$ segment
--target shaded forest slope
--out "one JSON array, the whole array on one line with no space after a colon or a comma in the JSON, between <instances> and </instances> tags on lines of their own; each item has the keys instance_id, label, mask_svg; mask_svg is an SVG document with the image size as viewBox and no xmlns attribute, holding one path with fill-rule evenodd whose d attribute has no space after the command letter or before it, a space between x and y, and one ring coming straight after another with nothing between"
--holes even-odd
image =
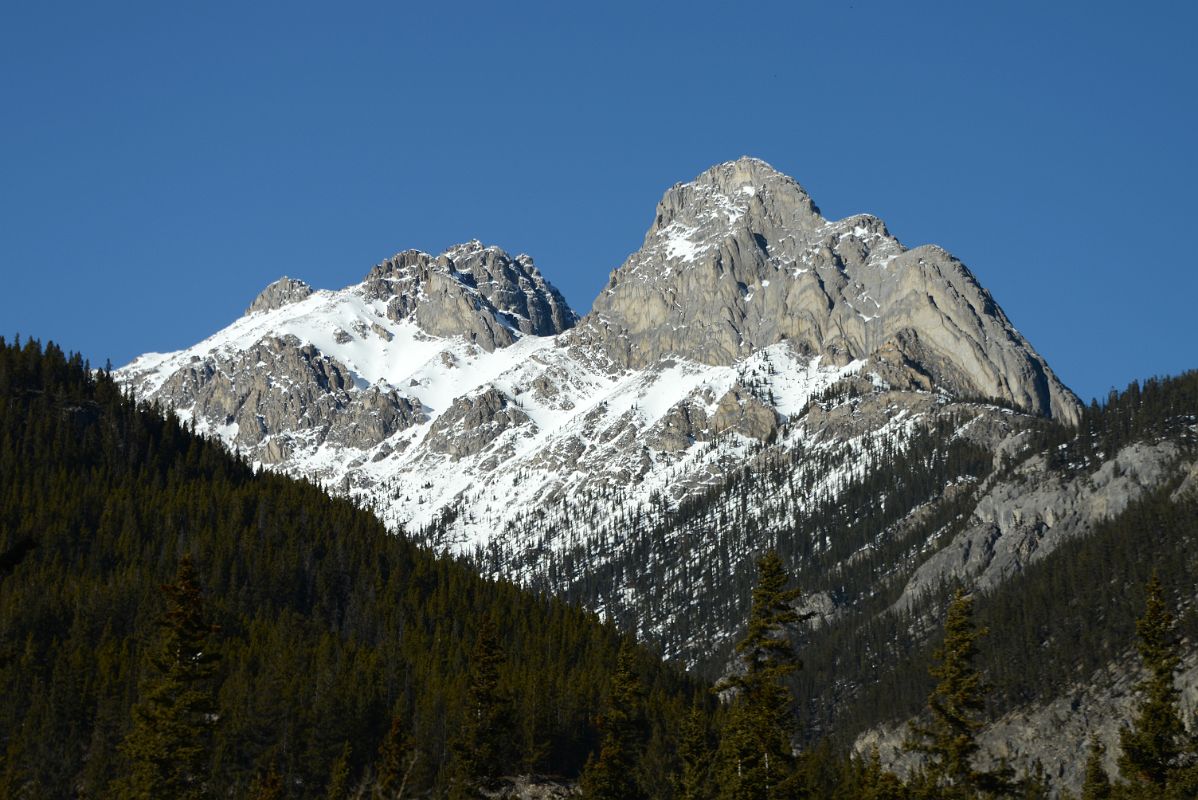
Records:
<instances>
[{"instance_id":1,"label":"shaded forest slope","mask_svg":"<svg viewBox=\"0 0 1198 800\"><path fill-rule=\"evenodd\" d=\"M293 797L322 796L335 761L348 749L353 781L369 771L396 717L420 752L419 780L427 787L443 786L449 771L456 723L463 718L470 653L484 617L495 620L503 652L497 680L514 716L506 770L577 776L595 742L594 728L620 645L619 633L588 612L503 582L485 581L457 561L435 557L385 530L374 516L307 483L252 468L153 408L123 396L111 378L54 346L0 342L0 684L0 795L99 796L123 768L120 747L147 670L144 657L165 604L159 587L171 579L183 555L191 555L212 621L220 627L219 719L212 742L212 792L239 795L265 770L277 771ZM637 658L660 755L665 760L664 729L681 716L699 687L642 650Z\"/></svg>"}]
</instances>

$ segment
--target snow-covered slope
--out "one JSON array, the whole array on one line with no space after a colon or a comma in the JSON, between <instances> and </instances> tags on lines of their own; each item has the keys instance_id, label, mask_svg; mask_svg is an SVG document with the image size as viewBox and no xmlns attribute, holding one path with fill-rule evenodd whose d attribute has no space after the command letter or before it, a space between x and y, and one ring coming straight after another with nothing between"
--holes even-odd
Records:
<instances>
[{"instance_id":1,"label":"snow-covered slope","mask_svg":"<svg viewBox=\"0 0 1198 800\"><path fill-rule=\"evenodd\" d=\"M455 524L440 527L438 544L464 550L483 545L528 511L586 491L611 490L646 500L681 479L724 474L715 466L776 431L777 424L803 411L812 397L841 379L861 372L864 361L838 367L795 354L785 343L765 348L730 366L713 367L677 359L650 369L610 372L560 346L553 337L520 336L510 345L490 352L461 338L430 337L412 320L388 320L383 301L364 299L360 284L337 292L321 291L279 308L250 314L189 349L169 354L145 354L119 372L144 398L169 398L176 413L205 433L217 435L255 461L280 466L371 502L386 522L415 532L433 525L450 509L459 515ZM384 416L378 408L362 409L370 397L376 405L411 408L408 418L380 428L373 438L361 429ZM225 398L236 398L223 416L213 413ZM751 429L753 409L765 418L759 429ZM344 439L348 428L358 428L354 442ZM709 421L700 431L692 430L696 418Z\"/></svg>"}]
</instances>

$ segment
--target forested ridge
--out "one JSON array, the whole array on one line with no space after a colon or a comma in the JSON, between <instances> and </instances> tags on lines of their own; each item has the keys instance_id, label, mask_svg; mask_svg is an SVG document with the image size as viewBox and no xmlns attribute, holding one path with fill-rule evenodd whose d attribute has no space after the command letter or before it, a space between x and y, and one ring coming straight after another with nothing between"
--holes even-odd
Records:
<instances>
[{"instance_id":1,"label":"forested ridge","mask_svg":"<svg viewBox=\"0 0 1198 800\"><path fill-rule=\"evenodd\" d=\"M255 470L171 418L120 393L111 379L53 345L0 341L0 730L0 797L106 796L129 765L122 743L133 727L132 709L156 674L150 663L168 601L160 587L172 584L182 560L189 557L220 658L208 788L213 796L244 796L254 785L276 781L290 797L322 797L335 776L350 788L377 778L387 737L402 743L408 790L444 791L452 783L469 704L477 698L477 649L485 619L494 624L494 694L505 710L504 742L485 774L537 773L576 777L598 741L595 720L601 716L622 636L580 608L503 583L481 579L459 562L434 556L384 529L372 515L305 482ZM645 783L667 782L675 732L695 701L706 710L713 704L705 687L636 647L633 662L645 689Z\"/></svg>"},{"instance_id":2,"label":"forested ridge","mask_svg":"<svg viewBox=\"0 0 1198 800\"><path fill-rule=\"evenodd\" d=\"M1184 610L1178 621L1187 641L1198 641L1198 616L1192 606L1192 590L1198 583L1198 496L1177 493L1182 476L1178 475L1107 520L977 598L977 617L991 631L979 660L993 689L992 712L1052 699L1068 687L1087 682L1097 670L1126 656L1135 635L1135 621L1140 612L1140 589L1156 571L1171 601ZM831 734L842 744L870 726L907 719L919 710L930 688L928 673L933 648L925 631L941 616L955 587L947 583L907 613L881 613L897 598L902 582L872 587L846 572L849 596L860 596L861 624L826 628L810 633L803 647L808 668L795 677L794 688L800 699L800 730L810 737ZM1042 422L1034 431L1024 459L1044 455L1049 470L1083 476L1128 443L1169 441L1177 444L1180 464L1192 462L1198 450L1198 371L1136 383L1087 408L1077 430ZM938 515L932 529L969 510L958 498L944 497L937 502L953 513ZM804 589L822 588L819 577L801 569L797 572Z\"/></svg>"}]
</instances>

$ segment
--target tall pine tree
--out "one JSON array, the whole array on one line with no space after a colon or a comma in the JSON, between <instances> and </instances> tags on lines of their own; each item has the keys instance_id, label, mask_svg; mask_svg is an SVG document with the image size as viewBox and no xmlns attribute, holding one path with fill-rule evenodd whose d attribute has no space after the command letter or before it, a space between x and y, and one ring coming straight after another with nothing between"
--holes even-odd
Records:
<instances>
[{"instance_id":1,"label":"tall pine tree","mask_svg":"<svg viewBox=\"0 0 1198 800\"><path fill-rule=\"evenodd\" d=\"M326 800L346 800L350 795L351 767L352 748L348 740L344 744L341 752L331 766L329 782L325 794Z\"/></svg>"},{"instance_id":2,"label":"tall pine tree","mask_svg":"<svg viewBox=\"0 0 1198 800\"><path fill-rule=\"evenodd\" d=\"M512 766L513 754L514 714L510 697L500 684L500 671L505 659L496 624L490 614L483 618L470 659L466 709L452 746L456 766L453 791L454 796L467 797L480 786L485 786Z\"/></svg>"},{"instance_id":3,"label":"tall pine tree","mask_svg":"<svg viewBox=\"0 0 1198 800\"><path fill-rule=\"evenodd\" d=\"M1127 784L1124 788L1134 797L1162 798L1181 795L1182 784L1192 781L1194 749L1182 722L1179 709L1179 693L1174 683L1175 674L1180 664L1179 639L1174 618L1168 607L1161 582L1154 572L1147 586L1145 612L1137 622L1138 648L1146 675L1137 687L1141 701L1132 726L1121 731L1121 753L1118 762L1121 775Z\"/></svg>"},{"instance_id":4,"label":"tall pine tree","mask_svg":"<svg viewBox=\"0 0 1198 800\"><path fill-rule=\"evenodd\" d=\"M1090 744L1083 780L1081 800L1109 800L1112 796L1112 787L1104 765L1104 749L1100 741L1096 738L1092 738Z\"/></svg>"},{"instance_id":5,"label":"tall pine tree","mask_svg":"<svg viewBox=\"0 0 1198 800\"><path fill-rule=\"evenodd\" d=\"M708 738L708 716L698 705L692 707L683 725L678 745L679 771L675 780L675 797L679 800L705 800L709 795L710 773L712 753Z\"/></svg>"},{"instance_id":6,"label":"tall pine tree","mask_svg":"<svg viewBox=\"0 0 1198 800\"><path fill-rule=\"evenodd\" d=\"M636 670L635 645L631 639L625 638L622 642L606 708L598 722L600 741L598 751L588 760L581 777L580 784L584 800L640 800L644 795L637 783L638 756L644 746L644 690Z\"/></svg>"},{"instance_id":7,"label":"tall pine tree","mask_svg":"<svg viewBox=\"0 0 1198 800\"><path fill-rule=\"evenodd\" d=\"M723 800L769 800L790 796L796 791L792 785L795 780L792 744L793 722L790 693L784 679L801 666L788 636L788 628L801 620L794 604L800 593L798 589L788 588L789 578L778 555L772 550L758 560L758 581L752 593L752 605L746 635L735 647L740 671L721 682L718 688L733 695L732 707L719 747L719 797Z\"/></svg>"},{"instance_id":8,"label":"tall pine tree","mask_svg":"<svg viewBox=\"0 0 1198 800\"><path fill-rule=\"evenodd\" d=\"M161 587L168 600L168 608L159 621L160 637L148 660L149 674L140 688L140 699L133 709L133 726L120 746L129 763L129 773L114 787L118 796L130 798L201 798L207 794L206 778L210 768L212 731L217 722L216 701L218 654L214 648L218 628L207 619L202 595L190 556L183 556L174 582Z\"/></svg>"},{"instance_id":9,"label":"tall pine tree","mask_svg":"<svg viewBox=\"0 0 1198 800\"><path fill-rule=\"evenodd\" d=\"M379 749L379 757L372 795L378 800L396 800L410 795L413 788L413 774L420 760L421 755L410 735L406 731L401 714L397 710L392 716L388 731ZM345 758L348 762L348 744Z\"/></svg>"},{"instance_id":10,"label":"tall pine tree","mask_svg":"<svg viewBox=\"0 0 1198 800\"><path fill-rule=\"evenodd\" d=\"M933 652L934 663L928 672L938 682L927 700L927 722L911 723L907 749L925 756L923 771L914 782L926 795L938 798L971 798L980 793L1001 794L1010 788L1004 772L987 772L976 769L972 761L978 750L977 733L983 726L982 714L985 707L985 683L975 664L978 652L977 643L988 631L977 628L973 616L973 598L959 588L948 606L943 644Z\"/></svg>"}]
</instances>

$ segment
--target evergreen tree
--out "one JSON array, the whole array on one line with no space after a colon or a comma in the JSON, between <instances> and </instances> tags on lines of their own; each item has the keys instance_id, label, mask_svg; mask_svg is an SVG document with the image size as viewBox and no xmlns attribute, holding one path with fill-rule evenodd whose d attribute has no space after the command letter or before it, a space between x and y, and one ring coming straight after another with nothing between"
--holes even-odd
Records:
<instances>
[{"instance_id":1,"label":"evergreen tree","mask_svg":"<svg viewBox=\"0 0 1198 800\"><path fill-rule=\"evenodd\" d=\"M1146 675L1136 688L1142 699L1131 728L1124 728L1120 734L1121 752L1118 762L1121 775L1133 794L1163 798L1180 781L1183 771L1190 765L1191 748L1179 711L1179 693L1174 684L1175 674L1180 664L1179 640L1174 619L1165 600L1162 585L1155 572L1148 583L1144 615L1137 622L1138 648Z\"/></svg>"},{"instance_id":2,"label":"evergreen tree","mask_svg":"<svg viewBox=\"0 0 1198 800\"><path fill-rule=\"evenodd\" d=\"M1112 787L1103 762L1105 749L1096 737L1091 739L1085 770L1083 782L1081 800L1109 800L1112 796Z\"/></svg>"},{"instance_id":3,"label":"evergreen tree","mask_svg":"<svg viewBox=\"0 0 1198 800\"><path fill-rule=\"evenodd\" d=\"M675 794L676 800L703 800L709 796L711 749L708 739L707 716L698 706L694 706L687 717L681 732L678 748L680 771L676 779Z\"/></svg>"},{"instance_id":4,"label":"evergreen tree","mask_svg":"<svg viewBox=\"0 0 1198 800\"><path fill-rule=\"evenodd\" d=\"M504 773L512 764L513 713L511 700L500 684L500 670L506 660L494 618L489 614L483 618L470 658L466 709L453 748L456 764L454 790L458 795L475 787L483 786Z\"/></svg>"},{"instance_id":5,"label":"evergreen tree","mask_svg":"<svg viewBox=\"0 0 1198 800\"><path fill-rule=\"evenodd\" d=\"M374 797L378 800L393 800L404 797L411 789L411 778L419 757L415 744L407 733L400 713L395 713L392 717L387 733L379 749L379 758L374 786Z\"/></svg>"},{"instance_id":6,"label":"evergreen tree","mask_svg":"<svg viewBox=\"0 0 1198 800\"><path fill-rule=\"evenodd\" d=\"M643 716L644 690L636 670L634 641L626 637L621 644L605 710L598 721L600 739L598 751L589 758L580 780L584 800L639 800L645 796L637 784L638 757L643 748L644 720Z\"/></svg>"},{"instance_id":7,"label":"evergreen tree","mask_svg":"<svg viewBox=\"0 0 1198 800\"><path fill-rule=\"evenodd\" d=\"M973 597L958 589L949 605L946 616L944 642L933 652L934 663L928 672L938 682L927 700L927 723L911 723L907 749L925 756L922 773L914 783L921 784L921 791L942 798L970 798L981 792L1000 794L1009 790L1005 776L999 772L982 772L973 767L973 758L978 749L976 734L983 725L982 715L985 705L983 677L974 664L978 654L977 641L988 633L975 625L973 617Z\"/></svg>"},{"instance_id":8,"label":"evergreen tree","mask_svg":"<svg viewBox=\"0 0 1198 800\"><path fill-rule=\"evenodd\" d=\"M345 800L350 796L351 764L352 749L348 740L331 767L329 782L325 792L326 800Z\"/></svg>"},{"instance_id":9,"label":"evergreen tree","mask_svg":"<svg viewBox=\"0 0 1198 800\"><path fill-rule=\"evenodd\" d=\"M893 773L883 768L878 750L875 745L871 750L867 758L863 760L860 769L859 790L856 794L862 800L905 800L908 796L907 790L900 779Z\"/></svg>"},{"instance_id":10,"label":"evergreen tree","mask_svg":"<svg viewBox=\"0 0 1198 800\"><path fill-rule=\"evenodd\" d=\"M278 772L276 765L272 762L264 772L259 774L250 788L248 796L249 800L282 800L285 796L282 776Z\"/></svg>"},{"instance_id":11,"label":"evergreen tree","mask_svg":"<svg viewBox=\"0 0 1198 800\"><path fill-rule=\"evenodd\" d=\"M1025 774L1020 782L1020 790L1018 796L1023 800L1048 800L1051 794L1050 784L1041 761L1036 760L1029 771Z\"/></svg>"},{"instance_id":12,"label":"evergreen tree","mask_svg":"<svg viewBox=\"0 0 1198 800\"><path fill-rule=\"evenodd\" d=\"M740 672L722 681L718 688L733 693L732 708L720 742L719 797L723 800L768 800L794 795L796 778L791 738L793 727L790 693L783 681L801 666L788 637L787 628L801 619L794 606L800 590L787 587L789 578L778 555L771 551L758 560L758 581L752 593L752 604L746 636L735 646Z\"/></svg>"},{"instance_id":13,"label":"evergreen tree","mask_svg":"<svg viewBox=\"0 0 1198 800\"><path fill-rule=\"evenodd\" d=\"M207 620L201 591L190 556L183 556L174 582L160 587L168 600L168 609L159 620L160 638L149 659L151 674L141 686L141 698L133 710L133 726L121 746L130 766L128 775L117 788L118 795L130 798L199 798L207 794L206 779L211 758L211 734L217 720L215 696L218 655L213 646L218 628Z\"/></svg>"}]
</instances>

